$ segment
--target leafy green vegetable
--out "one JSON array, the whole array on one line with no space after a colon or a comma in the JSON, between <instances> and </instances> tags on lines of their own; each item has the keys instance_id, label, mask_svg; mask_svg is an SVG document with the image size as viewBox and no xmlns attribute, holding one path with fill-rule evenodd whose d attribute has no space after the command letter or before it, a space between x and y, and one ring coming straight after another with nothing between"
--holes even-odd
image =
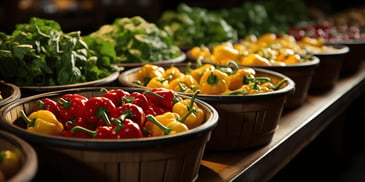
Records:
<instances>
[{"instance_id":1,"label":"leafy green vegetable","mask_svg":"<svg viewBox=\"0 0 365 182\"><path fill-rule=\"evenodd\" d=\"M307 12L306 7L304 1L300 0L269 0L271 1L255 2L245 2L240 6L232 8L213 11L218 15L223 17L238 33L238 37L242 38L248 35L253 34L257 36L267 33L283 33L287 32L288 28L293 25L301 21L306 20L307 16Z\"/></svg>"},{"instance_id":2,"label":"leafy green vegetable","mask_svg":"<svg viewBox=\"0 0 365 182\"><path fill-rule=\"evenodd\" d=\"M226 41L231 41L237 39L237 32L220 16L211 12L206 9L197 7L191 7L181 2L178 6L176 11L172 11L168 10L164 12L161 17L158 21L158 26L169 31L173 35L173 39L176 45L183 47L183 46L187 46L208 45L219 43Z\"/></svg>"},{"instance_id":3,"label":"leafy green vegetable","mask_svg":"<svg viewBox=\"0 0 365 182\"><path fill-rule=\"evenodd\" d=\"M117 18L111 25L104 25L94 32L89 35L84 37L85 42L88 44L94 55L98 56L102 59L111 63L122 63L145 62L152 62L166 60L178 57L181 53L179 48L174 44L171 35L165 31L158 28L155 24L146 22L143 18L136 16L131 18Z\"/></svg>"},{"instance_id":4,"label":"leafy green vegetable","mask_svg":"<svg viewBox=\"0 0 365 182\"><path fill-rule=\"evenodd\" d=\"M109 75L117 69L90 54L87 45L82 39L79 31L67 33L63 33L59 24L52 20L42 19L33 17L28 24L18 24L10 36L0 32L0 65L0 79L14 83L20 86L45 86L71 84L95 80Z\"/></svg>"}]
</instances>

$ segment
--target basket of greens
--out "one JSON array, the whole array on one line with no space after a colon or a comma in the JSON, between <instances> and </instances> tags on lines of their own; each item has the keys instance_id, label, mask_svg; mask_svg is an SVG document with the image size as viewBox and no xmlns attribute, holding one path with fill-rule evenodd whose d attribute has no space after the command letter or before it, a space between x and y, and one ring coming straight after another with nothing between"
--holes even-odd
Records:
<instances>
[{"instance_id":1,"label":"basket of greens","mask_svg":"<svg viewBox=\"0 0 365 182\"><path fill-rule=\"evenodd\" d=\"M140 66L145 63L166 64L181 62L185 60L185 55L173 42L171 35L167 32L158 28L156 24L148 22L141 17L137 16L129 18L125 17L115 19L113 23L101 26L98 30L84 37L85 42L89 45L95 55L115 65L126 67L131 67Z\"/></svg>"},{"instance_id":2,"label":"basket of greens","mask_svg":"<svg viewBox=\"0 0 365 182\"><path fill-rule=\"evenodd\" d=\"M96 80L109 78L105 81L109 82L114 81L118 76L120 68L113 66L104 60L97 57L91 54L87 44L82 39L80 31L65 33L62 30L60 25L55 21L33 17L28 24L18 24L12 34L8 35L4 33L0 33L0 65L0 79L7 81L21 87L46 87L50 86L64 88L63 86L67 85L71 87L89 82L98 83Z\"/></svg>"}]
</instances>

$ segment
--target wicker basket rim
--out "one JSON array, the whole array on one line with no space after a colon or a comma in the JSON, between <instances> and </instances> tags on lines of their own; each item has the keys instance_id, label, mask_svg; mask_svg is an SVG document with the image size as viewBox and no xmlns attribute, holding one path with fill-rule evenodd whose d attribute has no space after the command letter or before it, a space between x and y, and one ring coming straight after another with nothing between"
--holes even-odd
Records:
<instances>
[{"instance_id":1,"label":"wicker basket rim","mask_svg":"<svg viewBox=\"0 0 365 182\"><path fill-rule=\"evenodd\" d=\"M50 146L60 146L72 148L91 149L95 150L112 149L135 148L154 146L158 147L166 144L173 143L177 141L182 141L196 137L199 137L206 133L211 132L218 122L218 111L210 105L202 100L196 99L196 103L211 113L209 118L201 125L186 132L178 133L174 135L155 137L150 137L134 139L123 139L119 140L111 139L92 139L70 138L59 136L49 136L27 132L25 129L6 121L5 114L18 105L40 98L58 96L68 93L74 93L96 91L100 91L101 87L85 87L83 88L75 88L39 94L19 99L0 109L0 126L7 130L12 132L31 142L40 143ZM123 89L127 91L144 91L136 88L118 87L102 87L109 89ZM180 96L184 98L189 98L188 96L182 95Z\"/></svg>"}]
</instances>

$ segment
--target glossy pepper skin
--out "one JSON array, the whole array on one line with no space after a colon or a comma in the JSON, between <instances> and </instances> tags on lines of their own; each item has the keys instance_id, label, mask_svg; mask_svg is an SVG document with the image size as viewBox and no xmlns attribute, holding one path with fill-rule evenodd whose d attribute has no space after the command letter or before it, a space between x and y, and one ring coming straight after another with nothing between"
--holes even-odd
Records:
<instances>
[{"instance_id":1,"label":"glossy pepper skin","mask_svg":"<svg viewBox=\"0 0 365 182\"><path fill-rule=\"evenodd\" d=\"M199 90L199 83L189 74L187 74L183 76L173 80L169 83L168 88L168 89L173 90L179 92L190 93L194 93L198 88Z\"/></svg>"},{"instance_id":2,"label":"glossy pepper skin","mask_svg":"<svg viewBox=\"0 0 365 182\"><path fill-rule=\"evenodd\" d=\"M39 100L38 100L36 105L33 109L33 111L44 110L48 110L55 114L57 118L59 117L59 113L61 109L61 108L56 101L53 100L48 98L43 98Z\"/></svg>"},{"instance_id":3,"label":"glossy pepper skin","mask_svg":"<svg viewBox=\"0 0 365 182\"><path fill-rule=\"evenodd\" d=\"M102 88L101 91L103 94L102 96L110 99L114 104L117 107L121 105L122 105L122 98L125 97L129 97L130 93L121 89L117 89L107 90L106 88Z\"/></svg>"},{"instance_id":4,"label":"glossy pepper skin","mask_svg":"<svg viewBox=\"0 0 365 182\"><path fill-rule=\"evenodd\" d=\"M59 113L60 117L60 121L64 123L68 121L74 120L78 118L78 117L82 117L82 113L86 103L88 99L85 97L81 95L77 94L66 94L62 96L57 101L61 108Z\"/></svg>"},{"instance_id":5,"label":"glossy pepper skin","mask_svg":"<svg viewBox=\"0 0 365 182\"><path fill-rule=\"evenodd\" d=\"M137 81L139 81L143 86L147 85L147 84L151 79L155 77L159 78L163 78L163 77L165 70L164 68L155 65L149 64L145 64L144 67L143 65L139 71L137 71L136 76Z\"/></svg>"},{"instance_id":6,"label":"glossy pepper skin","mask_svg":"<svg viewBox=\"0 0 365 182\"><path fill-rule=\"evenodd\" d=\"M180 121L180 115L176 113L170 112L163 113L165 114L155 116L149 115L145 116L147 117L147 121L145 126L146 130L150 132L151 136L156 136L171 135L189 130L189 129L184 123Z\"/></svg>"},{"instance_id":7,"label":"glossy pepper skin","mask_svg":"<svg viewBox=\"0 0 365 182\"><path fill-rule=\"evenodd\" d=\"M141 128L145 126L144 125L146 120L146 116L142 108L139 106L135 104L130 103L126 103L121 106L117 107L114 113L112 113L111 117L116 118L120 118L122 121L126 119L127 118L131 119L134 122L138 124Z\"/></svg>"},{"instance_id":8,"label":"glossy pepper skin","mask_svg":"<svg viewBox=\"0 0 365 182\"><path fill-rule=\"evenodd\" d=\"M229 76L225 73L219 70L215 69L215 70L205 72L202 76L200 82L200 92L203 94L208 94L219 95L224 94L229 92L229 85L230 83Z\"/></svg>"},{"instance_id":9,"label":"glossy pepper skin","mask_svg":"<svg viewBox=\"0 0 365 182\"><path fill-rule=\"evenodd\" d=\"M215 59L215 61L217 61L224 64L231 60L237 60L239 56L239 51L233 48L231 44L229 44L225 43L227 44L222 44L215 46L213 50L213 54Z\"/></svg>"},{"instance_id":10,"label":"glossy pepper skin","mask_svg":"<svg viewBox=\"0 0 365 182\"><path fill-rule=\"evenodd\" d=\"M211 64L205 64L203 65L198 67L198 68L191 70L189 74L198 82L200 82L201 79L204 73L210 71L215 70L215 66Z\"/></svg>"},{"instance_id":11,"label":"glossy pepper skin","mask_svg":"<svg viewBox=\"0 0 365 182\"><path fill-rule=\"evenodd\" d=\"M71 129L71 133L75 133L77 131L83 132L89 134L92 138L99 139L113 139L134 138L139 138L143 137L142 132L138 124L129 119L128 118L123 121L114 118L112 119L113 125L114 126L99 126L94 130L90 130L80 126L76 126Z\"/></svg>"},{"instance_id":12,"label":"glossy pepper skin","mask_svg":"<svg viewBox=\"0 0 365 182\"><path fill-rule=\"evenodd\" d=\"M86 121L96 125L109 125L110 127L111 123L109 117L111 113L115 112L115 108L116 108L113 102L109 99L105 97L91 97L85 104L85 106L83 110L83 117Z\"/></svg>"},{"instance_id":13,"label":"glossy pepper skin","mask_svg":"<svg viewBox=\"0 0 365 182\"><path fill-rule=\"evenodd\" d=\"M154 77L153 78L152 77L148 83L147 83L146 87L151 88L160 88L160 87L164 88L168 87L168 79L164 78Z\"/></svg>"},{"instance_id":14,"label":"glossy pepper skin","mask_svg":"<svg viewBox=\"0 0 365 182\"><path fill-rule=\"evenodd\" d=\"M64 129L64 127L62 123L58 121L56 117L51 111L45 110L39 110L34 112L33 112L27 117L24 111L20 111L20 113L23 119L27 124L27 130L31 132L49 135L61 135Z\"/></svg>"},{"instance_id":15,"label":"glossy pepper skin","mask_svg":"<svg viewBox=\"0 0 365 182\"><path fill-rule=\"evenodd\" d=\"M230 81L229 88L230 90L234 90L238 89L244 84L244 80L246 75L255 75L255 70L251 68L240 68L242 69L238 69L234 74L229 76Z\"/></svg>"},{"instance_id":16,"label":"glossy pepper skin","mask_svg":"<svg viewBox=\"0 0 365 182\"><path fill-rule=\"evenodd\" d=\"M195 103L195 99L197 95L200 92L196 92L192 97L191 99L185 99L178 102L174 104L172 111L179 114L181 118L182 118L188 114L191 110L193 110L191 114L187 116L187 118L182 122L190 129L195 128L203 123L205 118L205 114L203 110Z\"/></svg>"},{"instance_id":17,"label":"glossy pepper skin","mask_svg":"<svg viewBox=\"0 0 365 182\"><path fill-rule=\"evenodd\" d=\"M151 107L152 105L151 103L145 95L141 93L137 92L132 92L129 97L125 98L124 98L126 103L127 102L138 105L139 106L142 108L146 115L148 114L157 115L157 114L153 108Z\"/></svg>"},{"instance_id":18,"label":"glossy pepper skin","mask_svg":"<svg viewBox=\"0 0 365 182\"><path fill-rule=\"evenodd\" d=\"M144 92L143 94L154 104L161 107L165 107L171 110L173 106L177 101L178 103L178 98L175 92L171 90L164 88L153 88L149 90Z\"/></svg>"},{"instance_id":19,"label":"glossy pepper skin","mask_svg":"<svg viewBox=\"0 0 365 182\"><path fill-rule=\"evenodd\" d=\"M173 80L174 80L183 76L184 74L180 72L179 68L175 67L176 66L172 66L166 70L163 75L163 79L164 78L170 82Z\"/></svg>"},{"instance_id":20,"label":"glossy pepper skin","mask_svg":"<svg viewBox=\"0 0 365 182\"><path fill-rule=\"evenodd\" d=\"M92 129L93 128L84 118L80 117L76 119L71 121L68 121L64 124L65 128L62 134L62 135L66 137L83 138L90 138L92 137L88 134L83 132L77 131L73 133L71 133L71 129L76 126L80 126L88 129Z\"/></svg>"}]
</instances>

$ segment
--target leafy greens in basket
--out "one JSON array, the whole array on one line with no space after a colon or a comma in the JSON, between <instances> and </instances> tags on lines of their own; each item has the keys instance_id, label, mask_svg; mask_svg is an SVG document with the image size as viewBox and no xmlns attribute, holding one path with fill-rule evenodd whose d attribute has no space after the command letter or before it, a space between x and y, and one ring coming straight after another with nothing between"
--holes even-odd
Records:
<instances>
[{"instance_id":1,"label":"leafy greens in basket","mask_svg":"<svg viewBox=\"0 0 365 182\"><path fill-rule=\"evenodd\" d=\"M18 24L12 34L8 35L4 33L0 33L0 79L13 83L20 86L47 86L71 84L96 80L108 76L113 72L119 70L106 62L90 54L87 44L83 42L79 31L64 33L58 23L54 21L33 17L28 24Z\"/></svg>"},{"instance_id":2,"label":"leafy greens in basket","mask_svg":"<svg viewBox=\"0 0 365 182\"><path fill-rule=\"evenodd\" d=\"M181 53L179 48L173 44L173 41L170 35L165 31L158 28L155 24L147 22L142 18L138 16L130 18L117 18L112 24L104 25L98 30L83 38L87 44L88 44L95 54L102 59L112 63L132 63L164 61L178 57Z\"/></svg>"}]
</instances>

